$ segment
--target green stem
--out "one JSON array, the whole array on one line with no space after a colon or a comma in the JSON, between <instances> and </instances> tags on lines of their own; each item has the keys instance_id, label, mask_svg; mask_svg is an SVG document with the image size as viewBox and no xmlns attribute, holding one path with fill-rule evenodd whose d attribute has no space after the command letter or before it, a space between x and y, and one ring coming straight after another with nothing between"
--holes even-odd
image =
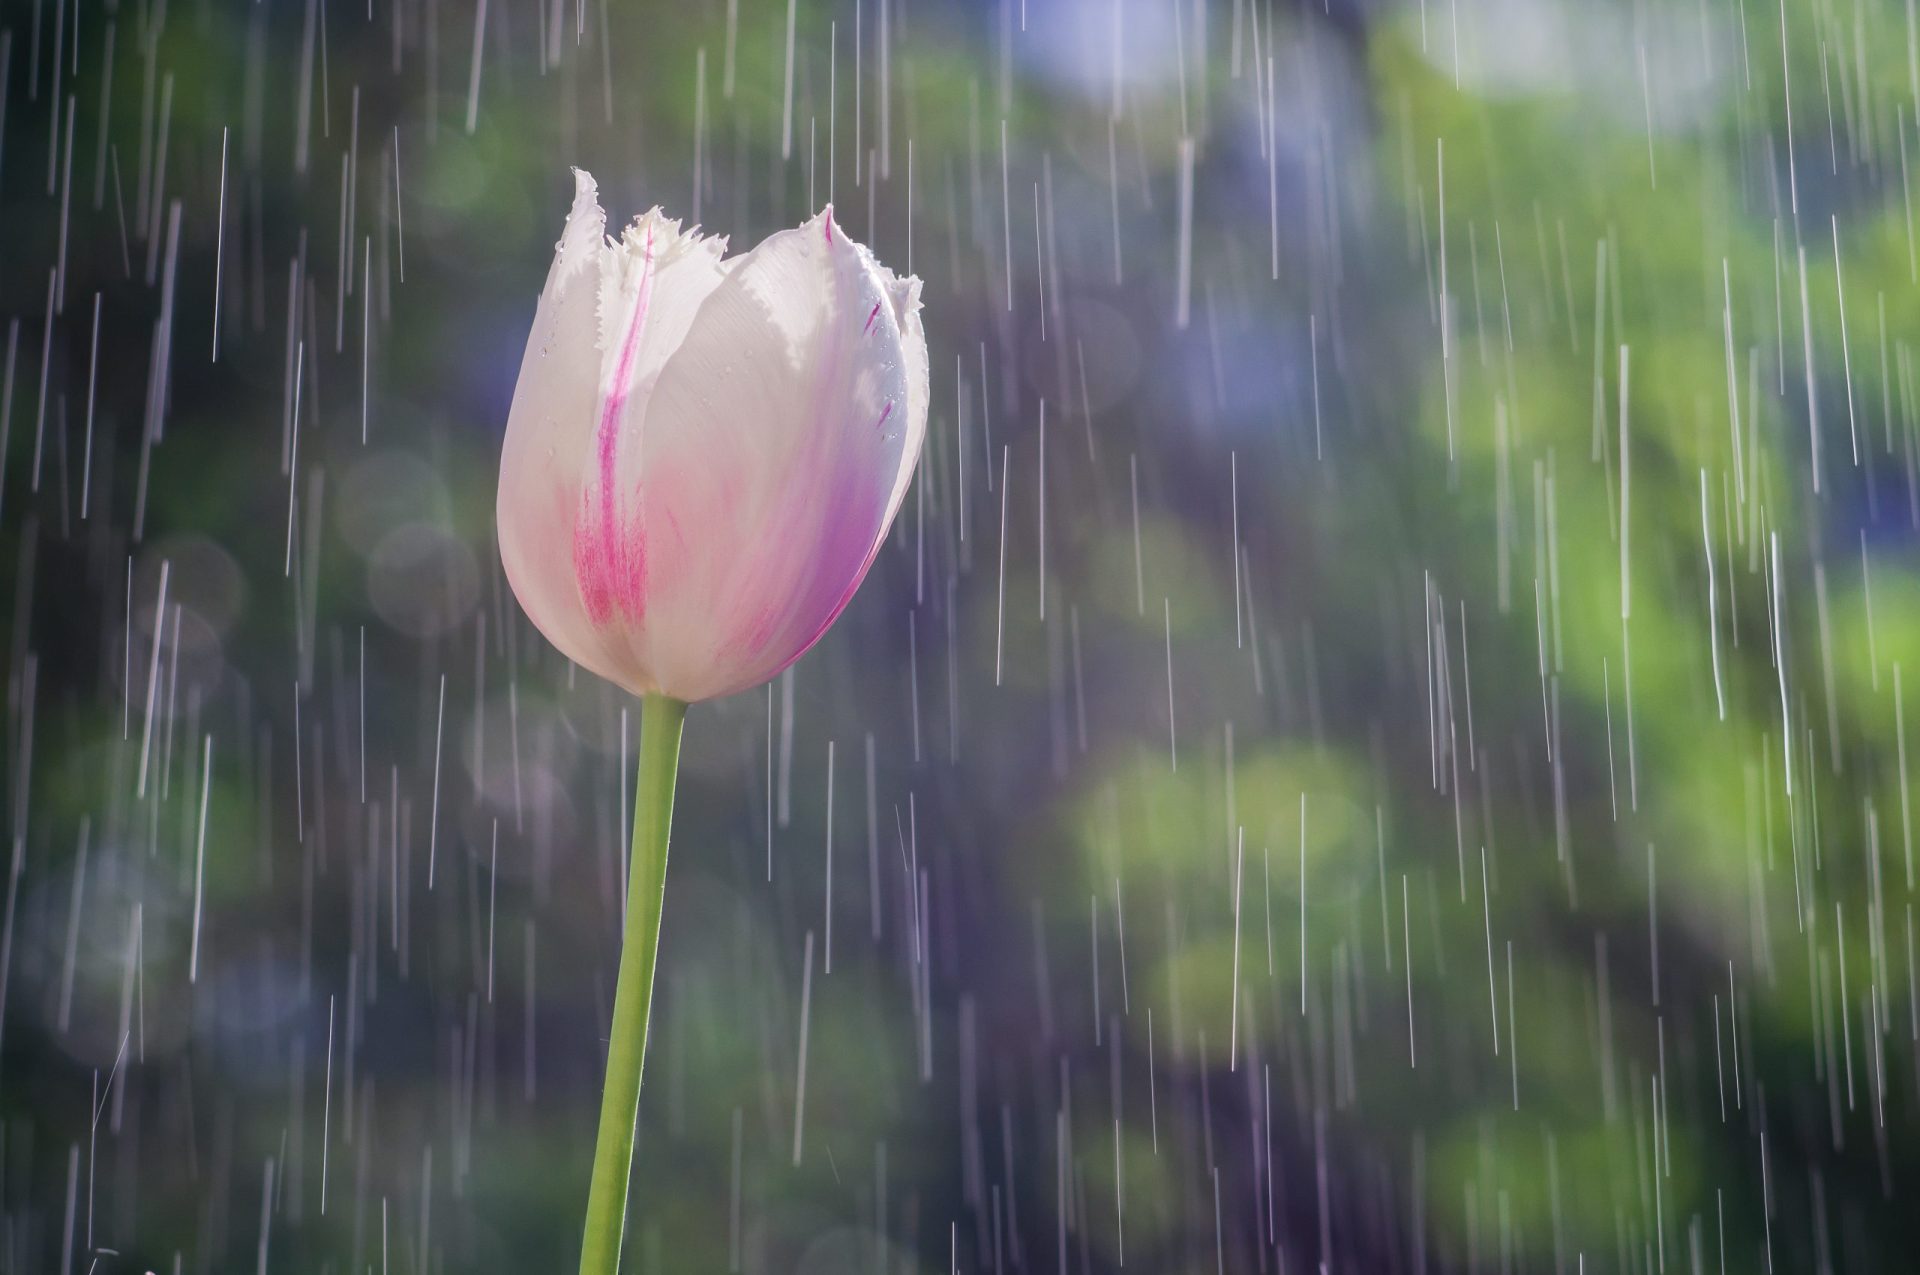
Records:
<instances>
[{"instance_id":1,"label":"green stem","mask_svg":"<svg viewBox=\"0 0 1920 1275\"><path fill-rule=\"evenodd\" d=\"M660 694L649 694L644 698L626 913L602 1103L584 1231L580 1275L616 1275L623 1239L635 1129L644 1060L663 903L673 800L686 703Z\"/></svg>"}]
</instances>

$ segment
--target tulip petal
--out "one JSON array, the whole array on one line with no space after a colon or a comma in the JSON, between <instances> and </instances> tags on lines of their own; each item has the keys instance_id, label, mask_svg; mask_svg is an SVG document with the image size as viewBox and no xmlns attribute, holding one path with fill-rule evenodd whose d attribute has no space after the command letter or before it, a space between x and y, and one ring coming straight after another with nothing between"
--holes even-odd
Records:
<instances>
[{"instance_id":1,"label":"tulip petal","mask_svg":"<svg viewBox=\"0 0 1920 1275\"><path fill-rule=\"evenodd\" d=\"M637 469L647 553L645 650L636 653L664 691L684 699L712 698L756 685L797 659L839 614L865 573L903 496L925 432L927 359L917 311L917 281L899 282L833 223L831 208L796 230L777 233L732 264L661 373L648 404Z\"/></svg>"},{"instance_id":2,"label":"tulip petal","mask_svg":"<svg viewBox=\"0 0 1920 1275\"><path fill-rule=\"evenodd\" d=\"M915 432L907 445L908 463L901 467L888 503L884 526L890 526L910 484L923 439L930 398L929 358L920 314L922 281L913 276L898 280L882 267L877 267L886 280L889 299L898 328L908 392L907 418Z\"/></svg>"},{"instance_id":3,"label":"tulip petal","mask_svg":"<svg viewBox=\"0 0 1920 1275\"><path fill-rule=\"evenodd\" d=\"M496 504L497 533L507 579L537 627L566 654L606 677L614 674L604 661L588 655L591 637L577 587L552 563L569 561L580 479L589 451L601 361L595 341L605 222L591 175L575 169L575 197L529 335L508 420Z\"/></svg>"},{"instance_id":4,"label":"tulip petal","mask_svg":"<svg viewBox=\"0 0 1920 1275\"><path fill-rule=\"evenodd\" d=\"M602 440L612 436L617 460L620 426L639 420L639 406L702 301L723 278L723 242L686 234L655 213L636 221L617 246L606 243L605 222L591 174L575 169L575 198L529 335L507 427L496 508L497 533L507 579L537 627L572 660L638 693L653 688L645 669L632 661L633 642L609 629L618 617L610 604L622 556L597 553L634 520L618 498L599 503ZM651 287L643 323L632 322L643 279ZM650 233L654 248L650 268L637 271ZM596 609L587 580L604 587ZM601 523L592 516L603 507L614 515ZM578 570L583 556L591 560L591 574Z\"/></svg>"},{"instance_id":5,"label":"tulip petal","mask_svg":"<svg viewBox=\"0 0 1920 1275\"><path fill-rule=\"evenodd\" d=\"M664 363L682 341L701 304L724 277L724 240L681 231L680 222L665 217L657 207L637 219L603 258L598 314L598 339L602 357L598 406L594 417L593 452L583 486L572 548L576 580L589 620L606 627L617 615L632 625L644 619L646 554L631 463L623 466L621 457L636 458L648 399Z\"/></svg>"}]
</instances>

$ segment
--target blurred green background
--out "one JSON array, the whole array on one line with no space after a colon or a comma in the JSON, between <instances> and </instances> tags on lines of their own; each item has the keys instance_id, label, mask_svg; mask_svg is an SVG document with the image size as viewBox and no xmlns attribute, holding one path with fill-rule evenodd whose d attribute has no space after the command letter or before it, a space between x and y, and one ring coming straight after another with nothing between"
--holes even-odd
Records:
<instances>
[{"instance_id":1,"label":"blurred green background","mask_svg":"<svg viewBox=\"0 0 1920 1275\"><path fill-rule=\"evenodd\" d=\"M7 0L0 8L0 596L6 599L5 809L12 852L0 954L0 1271L566 1271L576 1260L615 963L639 704L565 663L519 612L493 546L493 487L514 374L578 165L594 172L614 225L655 203L747 247L831 199L847 231L924 280L933 405L919 476L865 587L824 642L772 686L690 714L625 1268L644 1272L1909 1270L1919 1057L1905 673L1920 662L1914 343L1920 326L1910 152L1920 140L1915 14L1894 0L1309 0L648 0Z\"/></svg>"}]
</instances>

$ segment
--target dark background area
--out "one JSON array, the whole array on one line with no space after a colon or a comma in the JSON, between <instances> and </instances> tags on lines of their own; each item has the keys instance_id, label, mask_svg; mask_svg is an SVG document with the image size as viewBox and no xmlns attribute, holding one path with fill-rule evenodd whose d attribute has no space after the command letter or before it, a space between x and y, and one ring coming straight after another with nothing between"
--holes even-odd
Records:
<instances>
[{"instance_id":1,"label":"dark background area","mask_svg":"<svg viewBox=\"0 0 1920 1275\"><path fill-rule=\"evenodd\" d=\"M0 936L0 1271L566 1271L576 1260L614 972L639 706L547 647L504 585L491 527L499 448L519 358L578 165L595 173L613 225L655 203L747 247L831 199L846 230L924 281L934 403L919 476L865 587L825 641L773 685L689 714L626 1262L631 1271L1904 1271L1919 1052L1905 669L1920 667L1913 341L1920 328L1910 169L1920 107L1911 12L1895 2L1444 0L1374 5L1225 0L697 0L676 6L593 0L6 0L0 7L0 624L7 647L3 801L12 867Z\"/></svg>"}]
</instances>

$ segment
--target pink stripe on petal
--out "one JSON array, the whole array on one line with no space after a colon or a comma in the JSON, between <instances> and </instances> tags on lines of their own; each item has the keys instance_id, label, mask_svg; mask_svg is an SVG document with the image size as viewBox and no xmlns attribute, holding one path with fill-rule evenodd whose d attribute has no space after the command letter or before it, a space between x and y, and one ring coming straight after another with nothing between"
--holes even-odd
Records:
<instances>
[{"instance_id":1,"label":"pink stripe on petal","mask_svg":"<svg viewBox=\"0 0 1920 1275\"><path fill-rule=\"evenodd\" d=\"M644 605L645 555L637 517L622 521L618 506L618 453L622 416L632 389L633 374L652 294L654 278L653 229L649 226L634 307L623 341L614 381L604 404L596 434L597 482L582 492L582 507L575 523L574 553L576 577L589 618L596 624L608 623L617 609L633 620L640 618Z\"/></svg>"},{"instance_id":2,"label":"pink stripe on petal","mask_svg":"<svg viewBox=\"0 0 1920 1275\"><path fill-rule=\"evenodd\" d=\"M876 319L881 307L882 302L876 302L867 319L863 331L863 335L870 334L873 328Z\"/></svg>"}]
</instances>

